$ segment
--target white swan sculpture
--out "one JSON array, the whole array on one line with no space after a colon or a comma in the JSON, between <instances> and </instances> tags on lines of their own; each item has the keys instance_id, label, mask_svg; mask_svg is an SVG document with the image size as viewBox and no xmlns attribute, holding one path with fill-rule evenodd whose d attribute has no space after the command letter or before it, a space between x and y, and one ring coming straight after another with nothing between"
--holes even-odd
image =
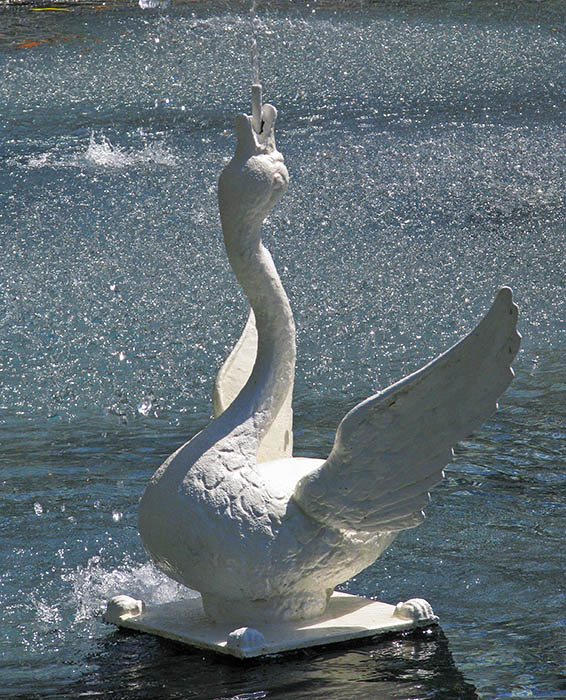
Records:
<instances>
[{"instance_id":1,"label":"white swan sculpture","mask_svg":"<svg viewBox=\"0 0 566 700\"><path fill-rule=\"evenodd\" d=\"M211 620L242 622L307 619L323 614L334 587L369 566L390 544L398 532L421 523L430 488L442 478L442 469L452 458L451 447L482 423L496 409L496 401L514 377L510 365L518 350L517 313L509 288L500 289L488 314L468 336L425 367L358 405L343 418L328 459L290 458L290 402L295 366L295 329L291 309L270 254L261 242L260 230L264 218L286 190L289 176L274 140L275 107L263 105L261 133L256 132L251 117L241 114L236 118L237 148L219 180L219 203L222 228L229 261L254 311L257 329L257 356L248 380L240 358L255 352L255 330L250 324L217 381L216 412L220 413L206 428L172 454L153 476L140 503L139 528L144 546L159 569L177 581L202 593L203 608ZM276 440L271 430L279 415ZM237 369L241 377L229 381Z\"/></svg>"}]
</instances>

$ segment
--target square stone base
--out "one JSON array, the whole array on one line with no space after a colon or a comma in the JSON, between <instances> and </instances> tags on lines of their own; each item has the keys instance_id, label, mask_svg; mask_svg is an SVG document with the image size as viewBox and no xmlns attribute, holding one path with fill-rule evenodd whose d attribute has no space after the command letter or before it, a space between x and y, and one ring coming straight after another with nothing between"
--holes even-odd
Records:
<instances>
[{"instance_id":1,"label":"square stone base","mask_svg":"<svg viewBox=\"0 0 566 700\"><path fill-rule=\"evenodd\" d=\"M156 605L148 605L127 596L118 596L110 601L104 617L106 621L122 627L148 633L204 649L241 658L250 658L304 648L361 639L387 633L402 632L434 624L438 621L426 601L418 599L394 606L339 592L334 592L324 615L313 620L284 622L262 623L257 629L246 627L235 630L229 625L209 622L204 613L200 597Z\"/></svg>"}]
</instances>

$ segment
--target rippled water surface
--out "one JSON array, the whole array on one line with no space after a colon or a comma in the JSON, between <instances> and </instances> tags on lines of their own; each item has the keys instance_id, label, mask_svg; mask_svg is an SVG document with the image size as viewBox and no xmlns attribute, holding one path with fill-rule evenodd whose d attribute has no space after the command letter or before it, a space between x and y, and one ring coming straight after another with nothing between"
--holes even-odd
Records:
<instances>
[{"instance_id":1,"label":"rippled water surface","mask_svg":"<svg viewBox=\"0 0 566 700\"><path fill-rule=\"evenodd\" d=\"M516 362L516 378L493 417L459 448L442 484L434 489L426 523L402 534L380 560L345 586L348 591L389 601L426 596L442 620L439 630L352 647L317 651L242 666L149 637L120 633L100 622L106 598L124 590L154 602L187 595L150 565L137 537L137 504L147 480L164 458L209 421L213 375L239 334L248 311L223 254L216 204L216 179L233 148L232 117L249 106L251 3L185 3L143 10L136 5L57 6L60 11L24 6L0 5L0 482L0 696L138 698L455 698L566 697L564 546L566 515L566 211L565 203L566 7L560 2L399 2L257 3L260 70L266 98L279 107L278 142L291 174L291 187L266 225L265 240L274 255L296 314L299 353L295 399L295 453L325 457L338 422L350 406L433 357L471 328L503 283L512 287L521 311L522 350Z\"/></svg>"}]
</instances>

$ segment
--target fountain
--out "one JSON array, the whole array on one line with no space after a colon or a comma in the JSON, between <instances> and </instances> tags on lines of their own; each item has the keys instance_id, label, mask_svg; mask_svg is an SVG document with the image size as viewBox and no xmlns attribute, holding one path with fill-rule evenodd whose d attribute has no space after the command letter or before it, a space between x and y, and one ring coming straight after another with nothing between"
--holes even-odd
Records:
<instances>
[{"instance_id":1,"label":"fountain","mask_svg":"<svg viewBox=\"0 0 566 700\"><path fill-rule=\"evenodd\" d=\"M414 598L394 606L334 591L335 587L371 565L401 531L421 523L430 488L442 478L442 468L452 459L451 447L483 422L496 409L496 401L512 380L511 364L519 348L516 308L509 288L501 288L490 310L470 334L434 361L355 407L342 419L328 460L291 457L291 401L295 364L295 328L291 308L272 259L261 240L261 224L288 187L288 173L274 140L276 108L261 102L261 87L257 83L252 90L252 116L239 114L236 119L237 144L235 154L220 176L218 197L224 240L230 264L253 309L240 341L219 373L215 390L215 419L203 430L173 453L154 474L140 503L139 528L143 544L158 568L176 581L201 593L201 598L149 606L124 594L110 599L104 620L242 658L427 626L438 621L428 602Z\"/></svg>"},{"instance_id":2,"label":"fountain","mask_svg":"<svg viewBox=\"0 0 566 700\"><path fill-rule=\"evenodd\" d=\"M250 310L225 256L214 197L218 176L234 152L233 115L245 111L249 83L249 3L174 2L165 10L140 11L136 3L66 4L67 12L37 12L21 2L2 5L2 97L0 379L3 485L0 696L66 697L88 693L105 697L199 697L369 698L436 695L470 699L506 695L561 696L565 628L556 614L564 568L561 546L566 502L565 442L566 408L566 228L564 127L566 64L563 59L566 2L541 2L533 23L532 2L444 2L328 3L259 2L261 71L264 99L277 106L276 140L290 174L290 186L263 226L263 242L272 253L294 313L297 349L293 404L293 454L326 458L341 419L355 404L427 363L473 328L502 285L512 287L524 341L513 365L516 375L492 418L459 443L419 527L401 532L376 562L335 589L391 604L416 597L428 599L441 624L424 631L284 656L273 663L225 663L222 657L100 623L107 599L123 592L151 606L196 595L155 568L138 535L138 504L155 469L184 442L209 424L214 377L240 335ZM221 414L234 398L219 375L213 412ZM221 371L228 381L239 364L238 352ZM280 430L279 456L285 456L285 430Z\"/></svg>"}]
</instances>

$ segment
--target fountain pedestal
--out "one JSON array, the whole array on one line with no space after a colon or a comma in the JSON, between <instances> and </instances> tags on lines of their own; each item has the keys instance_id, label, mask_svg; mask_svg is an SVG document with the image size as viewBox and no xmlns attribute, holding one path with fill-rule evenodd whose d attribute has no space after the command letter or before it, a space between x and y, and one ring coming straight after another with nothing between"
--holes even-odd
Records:
<instances>
[{"instance_id":1,"label":"fountain pedestal","mask_svg":"<svg viewBox=\"0 0 566 700\"><path fill-rule=\"evenodd\" d=\"M211 622L205 615L200 597L147 606L142 602L126 596L117 596L109 601L104 620L120 627L148 633L210 651L245 659L305 648L353 641L391 633L399 633L436 624L438 620L429 604L421 599L413 599L395 606L335 591L330 599L326 612L317 619L263 623L256 628L246 627L234 629L228 624Z\"/></svg>"}]
</instances>

